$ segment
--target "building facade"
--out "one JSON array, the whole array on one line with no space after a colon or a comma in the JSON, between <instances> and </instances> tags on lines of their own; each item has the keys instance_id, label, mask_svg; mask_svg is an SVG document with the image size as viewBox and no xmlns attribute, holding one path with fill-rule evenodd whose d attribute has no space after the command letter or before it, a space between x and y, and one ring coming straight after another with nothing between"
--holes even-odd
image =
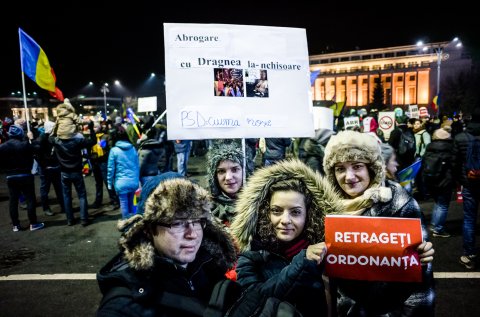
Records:
<instances>
[{"instance_id":1,"label":"building facade","mask_svg":"<svg viewBox=\"0 0 480 317\"><path fill-rule=\"evenodd\" d=\"M457 76L462 72L470 72L472 67L472 60L464 48L458 46L453 42L445 42L429 43L422 46L414 45L324 54L310 56L310 71L319 73L312 86L313 101L319 103L331 101L341 102L346 100L346 106L355 107L365 107L372 103L374 86L381 80L384 92L384 104L391 109L410 105L427 106L431 104L433 97L437 95L437 88L439 92L448 78Z\"/></svg>"}]
</instances>

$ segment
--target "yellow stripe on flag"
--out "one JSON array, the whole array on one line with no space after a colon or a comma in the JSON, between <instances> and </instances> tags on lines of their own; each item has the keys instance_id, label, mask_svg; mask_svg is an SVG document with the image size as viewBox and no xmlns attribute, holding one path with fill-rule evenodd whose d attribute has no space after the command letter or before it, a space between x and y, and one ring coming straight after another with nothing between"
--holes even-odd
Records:
<instances>
[{"instance_id":1,"label":"yellow stripe on flag","mask_svg":"<svg viewBox=\"0 0 480 317\"><path fill-rule=\"evenodd\" d=\"M55 79L51 71L51 68L47 57L42 48L40 50L37 62L36 73L36 83L42 88L51 92L55 92Z\"/></svg>"}]
</instances>

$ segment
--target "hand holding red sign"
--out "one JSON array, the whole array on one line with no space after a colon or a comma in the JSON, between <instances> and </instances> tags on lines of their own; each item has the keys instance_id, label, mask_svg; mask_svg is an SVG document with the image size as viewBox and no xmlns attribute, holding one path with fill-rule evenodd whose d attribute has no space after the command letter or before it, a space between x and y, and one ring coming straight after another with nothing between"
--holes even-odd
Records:
<instances>
[{"instance_id":1,"label":"hand holding red sign","mask_svg":"<svg viewBox=\"0 0 480 317\"><path fill-rule=\"evenodd\" d=\"M327 216L325 222L325 239L328 249L328 253L326 257L326 274L331 277L360 280L383 281L421 282L421 262L428 261L428 257L434 254L430 244L424 244L422 250L424 259L420 259L416 249L422 242L421 224L419 219L346 216Z\"/></svg>"},{"instance_id":2,"label":"hand holding red sign","mask_svg":"<svg viewBox=\"0 0 480 317\"><path fill-rule=\"evenodd\" d=\"M314 260L316 261L318 265L320 265L324 258L327 251L326 244L325 242L321 242L313 245L308 246L307 250L306 251L306 258L310 260Z\"/></svg>"}]
</instances>

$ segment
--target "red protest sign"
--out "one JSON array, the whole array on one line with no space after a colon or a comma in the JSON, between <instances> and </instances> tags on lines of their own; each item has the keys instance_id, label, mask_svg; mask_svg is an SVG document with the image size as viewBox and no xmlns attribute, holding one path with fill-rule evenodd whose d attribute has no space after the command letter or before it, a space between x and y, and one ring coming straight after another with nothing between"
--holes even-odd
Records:
<instances>
[{"instance_id":1,"label":"red protest sign","mask_svg":"<svg viewBox=\"0 0 480 317\"><path fill-rule=\"evenodd\" d=\"M420 219L350 216L327 216L325 220L325 240L328 250L326 258L326 274L330 277L335 277L358 280L410 282L421 282L421 266L416 248L422 241L422 236Z\"/></svg>"}]
</instances>

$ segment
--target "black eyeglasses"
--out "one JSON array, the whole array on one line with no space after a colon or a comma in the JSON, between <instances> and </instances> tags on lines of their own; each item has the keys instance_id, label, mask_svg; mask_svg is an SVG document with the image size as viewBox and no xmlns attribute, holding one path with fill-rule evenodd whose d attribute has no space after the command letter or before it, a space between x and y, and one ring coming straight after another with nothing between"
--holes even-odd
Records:
<instances>
[{"instance_id":1,"label":"black eyeglasses","mask_svg":"<svg viewBox=\"0 0 480 317\"><path fill-rule=\"evenodd\" d=\"M205 228L207 223L207 219L205 218L199 218L201 219L185 220L176 220L169 224L165 223L157 223L157 225L169 228L171 232L178 233L184 232L186 230L192 225L194 231L200 231Z\"/></svg>"}]
</instances>

